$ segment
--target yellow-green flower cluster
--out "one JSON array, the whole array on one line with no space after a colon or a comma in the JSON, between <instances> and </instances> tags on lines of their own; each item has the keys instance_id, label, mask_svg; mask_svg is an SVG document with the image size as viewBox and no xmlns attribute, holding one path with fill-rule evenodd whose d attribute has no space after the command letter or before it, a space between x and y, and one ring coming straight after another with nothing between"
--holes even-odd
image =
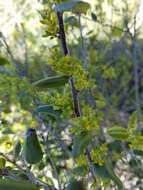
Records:
<instances>
[{"instance_id":1,"label":"yellow-green flower cluster","mask_svg":"<svg viewBox=\"0 0 143 190\"><path fill-rule=\"evenodd\" d=\"M104 71L103 69L103 74L102 75L104 79L116 79L117 77L115 69L111 66L109 67L105 67Z\"/></svg>"},{"instance_id":2,"label":"yellow-green flower cluster","mask_svg":"<svg viewBox=\"0 0 143 190\"><path fill-rule=\"evenodd\" d=\"M57 37L58 31L58 26L56 14L50 7L50 5L48 5L49 7L44 9L40 12L41 14L42 20L40 21L44 26L45 24L45 35L43 36L47 37L49 36L52 37Z\"/></svg>"},{"instance_id":3,"label":"yellow-green flower cluster","mask_svg":"<svg viewBox=\"0 0 143 190\"><path fill-rule=\"evenodd\" d=\"M75 86L77 90L81 90L89 87L89 81L87 79L87 74L82 67L81 63L80 62L77 58L69 56L69 55L62 57L61 56L57 49L54 49L51 54L51 56L48 63L52 66L55 71L68 76L72 76L74 79Z\"/></svg>"},{"instance_id":4,"label":"yellow-green flower cluster","mask_svg":"<svg viewBox=\"0 0 143 190\"><path fill-rule=\"evenodd\" d=\"M103 115L99 114L101 113L91 108L90 106L83 104L82 109L82 116L77 118L72 119L73 128L71 128L71 133L79 133L79 131L88 131L92 133L92 135L98 135L100 132L100 124L103 118Z\"/></svg>"},{"instance_id":5,"label":"yellow-green flower cluster","mask_svg":"<svg viewBox=\"0 0 143 190\"><path fill-rule=\"evenodd\" d=\"M86 156L83 154L79 156L76 160L76 162L78 166L82 166L85 165L86 167L87 163Z\"/></svg>"},{"instance_id":6,"label":"yellow-green flower cluster","mask_svg":"<svg viewBox=\"0 0 143 190\"><path fill-rule=\"evenodd\" d=\"M83 116L74 120L74 123L77 127L78 125L80 129L82 130L93 131L97 131L95 132L99 131L99 123L97 121L94 117L87 116Z\"/></svg>"},{"instance_id":7,"label":"yellow-green flower cluster","mask_svg":"<svg viewBox=\"0 0 143 190\"><path fill-rule=\"evenodd\" d=\"M131 141L130 147L131 149L135 149L143 151L143 136L139 133L138 133L133 136L135 137L132 137L130 141Z\"/></svg>"},{"instance_id":8,"label":"yellow-green flower cluster","mask_svg":"<svg viewBox=\"0 0 143 190\"><path fill-rule=\"evenodd\" d=\"M70 91L66 91L65 93L60 93L58 92L54 94L54 96L49 97L49 100L52 105L54 105L54 109L56 110L60 110L58 109L62 110L63 114L63 117L70 116L71 116L73 112L72 105L72 99L70 93Z\"/></svg>"},{"instance_id":9,"label":"yellow-green flower cluster","mask_svg":"<svg viewBox=\"0 0 143 190\"><path fill-rule=\"evenodd\" d=\"M91 157L94 162L95 163L101 165L105 164L104 163L104 158L107 156L108 150L107 144L103 144L91 150Z\"/></svg>"}]
</instances>

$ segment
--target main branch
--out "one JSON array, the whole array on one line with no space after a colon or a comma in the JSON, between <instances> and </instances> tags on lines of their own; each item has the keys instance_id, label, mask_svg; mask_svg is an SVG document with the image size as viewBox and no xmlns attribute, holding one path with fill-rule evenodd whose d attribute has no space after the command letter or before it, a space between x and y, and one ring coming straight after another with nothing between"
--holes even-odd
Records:
<instances>
[{"instance_id":1,"label":"main branch","mask_svg":"<svg viewBox=\"0 0 143 190\"><path fill-rule=\"evenodd\" d=\"M59 12L57 12L57 15L59 27L59 35L63 51L64 55L69 55L69 53L67 45L65 32L64 28L63 17L63 13ZM72 96L73 98L74 110L76 117L80 117L81 115L79 103L78 92L75 87L73 78L71 75L69 83L70 82ZM97 180L96 179L94 172L94 168L91 157L90 152L88 148L86 148L86 152L87 160L89 167L89 169L92 175L93 180Z\"/></svg>"},{"instance_id":2,"label":"main branch","mask_svg":"<svg viewBox=\"0 0 143 190\"><path fill-rule=\"evenodd\" d=\"M57 15L59 27L59 35L63 51L63 52L65 56L68 55L69 55L69 51L67 45L65 32L64 27L63 18L63 14L61 12L57 12ZM81 115L79 103L78 89L77 91L74 85L74 80L72 76L71 76L69 81L70 83L72 96L73 100L74 112L77 117L80 117Z\"/></svg>"}]
</instances>

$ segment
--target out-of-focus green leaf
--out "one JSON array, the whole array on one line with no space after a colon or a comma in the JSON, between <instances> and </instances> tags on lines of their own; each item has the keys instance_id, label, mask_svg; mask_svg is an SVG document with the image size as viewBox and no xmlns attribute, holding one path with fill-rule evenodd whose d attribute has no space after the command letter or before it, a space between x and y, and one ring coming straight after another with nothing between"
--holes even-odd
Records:
<instances>
[{"instance_id":1,"label":"out-of-focus green leaf","mask_svg":"<svg viewBox=\"0 0 143 190\"><path fill-rule=\"evenodd\" d=\"M46 114L56 119L59 119L60 118L61 112L60 110L55 110L54 111L53 106L47 105L40 105L42 106L38 106L35 111L39 113L48 113Z\"/></svg>"},{"instance_id":2,"label":"out-of-focus green leaf","mask_svg":"<svg viewBox=\"0 0 143 190\"><path fill-rule=\"evenodd\" d=\"M123 32L123 31L116 27L113 27L112 30L112 36L115 37L121 37L121 36Z\"/></svg>"},{"instance_id":3,"label":"out-of-focus green leaf","mask_svg":"<svg viewBox=\"0 0 143 190\"><path fill-rule=\"evenodd\" d=\"M129 165L130 167L132 172L137 176L137 177L142 179L143 177L143 171L142 167L140 167L142 163L141 164L141 159L140 159L136 157L131 159L130 158Z\"/></svg>"},{"instance_id":4,"label":"out-of-focus green leaf","mask_svg":"<svg viewBox=\"0 0 143 190\"><path fill-rule=\"evenodd\" d=\"M94 164L94 171L97 176L103 180L110 180L110 177L107 169L105 165Z\"/></svg>"},{"instance_id":5,"label":"out-of-focus green leaf","mask_svg":"<svg viewBox=\"0 0 143 190\"><path fill-rule=\"evenodd\" d=\"M24 157L24 158L27 162L31 164L35 164L39 162L42 158L43 157L43 153L38 139L35 129L30 129L32 128L28 129L26 134L24 144L22 153Z\"/></svg>"},{"instance_id":6,"label":"out-of-focus green leaf","mask_svg":"<svg viewBox=\"0 0 143 190\"><path fill-rule=\"evenodd\" d=\"M56 76L52 77L48 77L40 80L33 83L33 85L39 88L45 89L46 88L51 88L60 87L64 85L68 82L69 77L65 76Z\"/></svg>"},{"instance_id":7,"label":"out-of-focus green leaf","mask_svg":"<svg viewBox=\"0 0 143 190\"><path fill-rule=\"evenodd\" d=\"M10 63L9 62L5 57L4 57L0 55L0 66L2 66Z\"/></svg>"},{"instance_id":8,"label":"out-of-focus green leaf","mask_svg":"<svg viewBox=\"0 0 143 190\"><path fill-rule=\"evenodd\" d=\"M21 145L20 141L17 141L14 147L13 152L14 159L17 159L21 151Z\"/></svg>"},{"instance_id":9,"label":"out-of-focus green leaf","mask_svg":"<svg viewBox=\"0 0 143 190\"><path fill-rule=\"evenodd\" d=\"M108 144L109 151L113 151L119 153L123 152L122 151L122 148L121 141L115 141Z\"/></svg>"},{"instance_id":10,"label":"out-of-focus green leaf","mask_svg":"<svg viewBox=\"0 0 143 190\"><path fill-rule=\"evenodd\" d=\"M72 151L74 159L75 158L79 156L79 155L83 153L86 148L91 140L91 135L87 134L89 133L83 132L79 135L77 137L76 135L73 141L73 151Z\"/></svg>"},{"instance_id":11,"label":"out-of-focus green leaf","mask_svg":"<svg viewBox=\"0 0 143 190\"><path fill-rule=\"evenodd\" d=\"M82 14L80 13L86 14L88 9L90 8L90 4L86 2L78 0L74 1L71 1L58 4L55 6L55 10L60 12L71 11L74 13L78 13Z\"/></svg>"},{"instance_id":12,"label":"out-of-focus green leaf","mask_svg":"<svg viewBox=\"0 0 143 190\"><path fill-rule=\"evenodd\" d=\"M122 127L112 127L107 130L108 134L116 140L127 140L129 136L128 130Z\"/></svg>"},{"instance_id":13,"label":"out-of-focus green leaf","mask_svg":"<svg viewBox=\"0 0 143 190\"><path fill-rule=\"evenodd\" d=\"M22 172L21 170L13 169L9 169L8 173L10 173L8 174L12 176L16 176L16 178L18 178L20 180L28 180L28 178L26 174L27 173Z\"/></svg>"},{"instance_id":14,"label":"out-of-focus green leaf","mask_svg":"<svg viewBox=\"0 0 143 190\"><path fill-rule=\"evenodd\" d=\"M137 112L135 110L130 116L128 123L128 127L134 129L132 128L136 128L137 124Z\"/></svg>"},{"instance_id":15,"label":"out-of-focus green leaf","mask_svg":"<svg viewBox=\"0 0 143 190\"><path fill-rule=\"evenodd\" d=\"M83 176L84 178L85 174L86 176L87 170L86 166L80 166L75 168L72 170L72 173L77 176Z\"/></svg>"},{"instance_id":16,"label":"out-of-focus green leaf","mask_svg":"<svg viewBox=\"0 0 143 190\"><path fill-rule=\"evenodd\" d=\"M67 190L86 190L86 186L84 182L82 181L84 180L81 180L71 179L66 189Z\"/></svg>"},{"instance_id":17,"label":"out-of-focus green leaf","mask_svg":"<svg viewBox=\"0 0 143 190\"><path fill-rule=\"evenodd\" d=\"M0 169L3 169L5 167L6 161L3 157L0 157Z\"/></svg>"},{"instance_id":18,"label":"out-of-focus green leaf","mask_svg":"<svg viewBox=\"0 0 143 190\"><path fill-rule=\"evenodd\" d=\"M16 181L8 179L0 179L0 190L39 190L39 188L32 184L28 182L24 181Z\"/></svg>"},{"instance_id":19,"label":"out-of-focus green leaf","mask_svg":"<svg viewBox=\"0 0 143 190\"><path fill-rule=\"evenodd\" d=\"M73 26L78 27L78 22L76 17L74 16L68 16L70 17L66 17L64 21L66 22L64 23L67 23Z\"/></svg>"},{"instance_id":20,"label":"out-of-focus green leaf","mask_svg":"<svg viewBox=\"0 0 143 190\"><path fill-rule=\"evenodd\" d=\"M134 154L139 156L143 156L143 151L136 149L134 149L133 152Z\"/></svg>"},{"instance_id":21,"label":"out-of-focus green leaf","mask_svg":"<svg viewBox=\"0 0 143 190\"><path fill-rule=\"evenodd\" d=\"M13 134L14 133L10 128L6 126L7 127L3 126L5 127L2 131L2 133L6 135Z\"/></svg>"},{"instance_id":22,"label":"out-of-focus green leaf","mask_svg":"<svg viewBox=\"0 0 143 190\"><path fill-rule=\"evenodd\" d=\"M92 12L91 15L92 20L96 22L97 20L97 15L96 14Z\"/></svg>"},{"instance_id":23,"label":"out-of-focus green leaf","mask_svg":"<svg viewBox=\"0 0 143 190\"><path fill-rule=\"evenodd\" d=\"M107 157L105 160L103 165L94 164L94 171L97 176L98 177L102 179L100 180L106 181L111 180L118 186L118 190L123 190L123 188L124 190L123 185L121 181L116 175L114 171L114 169L112 165L112 161Z\"/></svg>"},{"instance_id":24,"label":"out-of-focus green leaf","mask_svg":"<svg viewBox=\"0 0 143 190\"><path fill-rule=\"evenodd\" d=\"M119 176L118 178L115 173L113 168L111 159L108 157L105 159L105 165L110 177L114 182L117 186L118 188L118 190L124 190L123 184L122 183L120 179L119 180Z\"/></svg>"}]
</instances>

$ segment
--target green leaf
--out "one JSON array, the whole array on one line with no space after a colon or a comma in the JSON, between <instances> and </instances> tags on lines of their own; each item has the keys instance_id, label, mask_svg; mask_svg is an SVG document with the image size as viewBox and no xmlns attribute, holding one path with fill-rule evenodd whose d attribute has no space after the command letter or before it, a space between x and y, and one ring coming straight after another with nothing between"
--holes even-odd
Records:
<instances>
[{"instance_id":1,"label":"green leaf","mask_svg":"<svg viewBox=\"0 0 143 190\"><path fill-rule=\"evenodd\" d=\"M72 173L77 176L83 176L84 177L86 175L87 171L87 167L85 166L80 166L75 168L72 170Z\"/></svg>"},{"instance_id":2,"label":"green leaf","mask_svg":"<svg viewBox=\"0 0 143 190\"><path fill-rule=\"evenodd\" d=\"M9 62L5 57L4 57L0 55L0 65L2 66L10 63Z\"/></svg>"},{"instance_id":3,"label":"green leaf","mask_svg":"<svg viewBox=\"0 0 143 190\"><path fill-rule=\"evenodd\" d=\"M135 110L130 116L128 123L128 127L134 129L136 128L137 124L137 113Z\"/></svg>"},{"instance_id":4,"label":"green leaf","mask_svg":"<svg viewBox=\"0 0 143 190\"><path fill-rule=\"evenodd\" d=\"M82 14L80 13L86 14L88 9L90 8L90 4L86 2L78 0L76 0L74 1L66 2L58 4L55 6L55 10L58 12L59 10L59 12L72 11L74 13L78 13Z\"/></svg>"},{"instance_id":5,"label":"green leaf","mask_svg":"<svg viewBox=\"0 0 143 190\"><path fill-rule=\"evenodd\" d=\"M88 145L91 140L91 135L87 134L89 133L83 132L79 135L77 137L76 135L73 141L73 148L72 153L74 158L76 158L81 154L82 154Z\"/></svg>"},{"instance_id":6,"label":"green leaf","mask_svg":"<svg viewBox=\"0 0 143 190\"><path fill-rule=\"evenodd\" d=\"M3 157L0 157L0 169L6 168L5 167L6 161Z\"/></svg>"},{"instance_id":7,"label":"green leaf","mask_svg":"<svg viewBox=\"0 0 143 190\"><path fill-rule=\"evenodd\" d=\"M127 140L129 136L128 130L122 127L112 127L107 130L107 131L110 136L116 140Z\"/></svg>"},{"instance_id":8,"label":"green leaf","mask_svg":"<svg viewBox=\"0 0 143 190\"><path fill-rule=\"evenodd\" d=\"M0 179L0 190L38 190L39 188L32 184L23 180L24 181L16 181L8 179Z\"/></svg>"},{"instance_id":9,"label":"green leaf","mask_svg":"<svg viewBox=\"0 0 143 190\"><path fill-rule=\"evenodd\" d=\"M64 20L64 22L73 26L78 27L78 22L76 17L74 16L68 16L70 17L66 17Z\"/></svg>"},{"instance_id":10,"label":"green leaf","mask_svg":"<svg viewBox=\"0 0 143 190\"><path fill-rule=\"evenodd\" d=\"M86 186L83 180L81 180L71 179L66 189L67 190L86 190Z\"/></svg>"},{"instance_id":11,"label":"green leaf","mask_svg":"<svg viewBox=\"0 0 143 190\"><path fill-rule=\"evenodd\" d=\"M118 190L124 190L124 189L123 185L121 181L116 175L113 168L111 160L108 156L105 161L105 165L110 177L118 187Z\"/></svg>"},{"instance_id":12,"label":"green leaf","mask_svg":"<svg viewBox=\"0 0 143 190\"><path fill-rule=\"evenodd\" d=\"M121 141L115 141L108 144L109 151L116 152L117 153L121 153L123 151L122 148Z\"/></svg>"},{"instance_id":13,"label":"green leaf","mask_svg":"<svg viewBox=\"0 0 143 190\"><path fill-rule=\"evenodd\" d=\"M94 171L97 176L103 180L110 180L110 177L107 169L105 165L94 164Z\"/></svg>"},{"instance_id":14,"label":"green leaf","mask_svg":"<svg viewBox=\"0 0 143 190\"><path fill-rule=\"evenodd\" d=\"M139 156L143 156L143 151L142 150L134 149L133 152L134 154Z\"/></svg>"},{"instance_id":15,"label":"green leaf","mask_svg":"<svg viewBox=\"0 0 143 190\"><path fill-rule=\"evenodd\" d=\"M100 180L106 181L111 180L118 186L118 190L122 190L124 189L123 186L122 182L120 180L116 175L114 171L113 164L112 166L112 161L108 158L110 157L106 157L105 161L103 165L94 164L94 171L96 175L100 178L102 179Z\"/></svg>"},{"instance_id":16,"label":"green leaf","mask_svg":"<svg viewBox=\"0 0 143 190\"><path fill-rule=\"evenodd\" d=\"M117 28L118 27L113 27L112 30L112 36L115 37L121 37L121 36L123 32L123 31Z\"/></svg>"},{"instance_id":17,"label":"green leaf","mask_svg":"<svg viewBox=\"0 0 143 190\"><path fill-rule=\"evenodd\" d=\"M97 21L97 17L95 13L92 12L91 15L92 20L96 22Z\"/></svg>"},{"instance_id":18,"label":"green leaf","mask_svg":"<svg viewBox=\"0 0 143 190\"><path fill-rule=\"evenodd\" d=\"M8 173L9 171L9 175L14 176L16 176L17 179L22 180L28 180L28 178L26 174L27 173L22 172L21 170L13 169L9 169Z\"/></svg>"},{"instance_id":19,"label":"green leaf","mask_svg":"<svg viewBox=\"0 0 143 190\"><path fill-rule=\"evenodd\" d=\"M2 133L6 135L13 134L15 133L12 131L13 130L8 127L5 128L4 129L3 128Z\"/></svg>"},{"instance_id":20,"label":"green leaf","mask_svg":"<svg viewBox=\"0 0 143 190\"><path fill-rule=\"evenodd\" d=\"M33 85L39 88L52 88L59 87L65 85L68 81L69 77L65 76L56 76L52 77L48 77L40 80L33 83Z\"/></svg>"},{"instance_id":21,"label":"green leaf","mask_svg":"<svg viewBox=\"0 0 143 190\"><path fill-rule=\"evenodd\" d=\"M39 162L42 158L43 157L43 153L41 147L37 136L36 131L35 129L30 129L32 128L28 129L26 134L24 144L22 153L24 157L25 160L30 164L35 164Z\"/></svg>"},{"instance_id":22,"label":"green leaf","mask_svg":"<svg viewBox=\"0 0 143 190\"><path fill-rule=\"evenodd\" d=\"M17 141L14 147L13 153L14 159L17 159L21 151L21 145L20 141Z\"/></svg>"},{"instance_id":23,"label":"green leaf","mask_svg":"<svg viewBox=\"0 0 143 190\"><path fill-rule=\"evenodd\" d=\"M42 106L38 106L35 111L39 113L48 113L46 114L56 119L59 119L60 118L61 112L60 110L55 110L54 111L53 106L47 105L40 105Z\"/></svg>"}]
</instances>

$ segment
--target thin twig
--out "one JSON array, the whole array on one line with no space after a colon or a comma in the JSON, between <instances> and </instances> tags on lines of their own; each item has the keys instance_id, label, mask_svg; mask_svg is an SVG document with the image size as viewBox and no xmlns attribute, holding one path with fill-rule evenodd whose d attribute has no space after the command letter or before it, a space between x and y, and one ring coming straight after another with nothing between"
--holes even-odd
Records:
<instances>
[{"instance_id":1,"label":"thin twig","mask_svg":"<svg viewBox=\"0 0 143 190\"><path fill-rule=\"evenodd\" d=\"M6 38L2 32L0 30L0 38L4 45L7 52L11 59L11 63L18 73L19 68L18 70L18 66L12 52L10 47L7 42Z\"/></svg>"},{"instance_id":2,"label":"thin twig","mask_svg":"<svg viewBox=\"0 0 143 190\"><path fill-rule=\"evenodd\" d=\"M61 183L59 178L58 173L55 162L54 161L50 152L49 145L48 146L49 143L47 139L49 139L47 137L45 138L43 137L44 142L46 146L46 153L50 162L52 168L54 173L54 177L56 178L58 182L59 190L63 190L62 189Z\"/></svg>"},{"instance_id":3,"label":"thin twig","mask_svg":"<svg viewBox=\"0 0 143 190\"><path fill-rule=\"evenodd\" d=\"M46 190L57 190L56 188L49 185L41 180L37 179L34 175L30 170L29 168L28 170L28 167L23 168L23 167L16 163L15 161L11 159L3 153L1 152L0 151L0 156L1 156L8 162L12 164L21 171L25 174L26 174L29 180L30 181L37 186L42 187Z\"/></svg>"}]
</instances>

